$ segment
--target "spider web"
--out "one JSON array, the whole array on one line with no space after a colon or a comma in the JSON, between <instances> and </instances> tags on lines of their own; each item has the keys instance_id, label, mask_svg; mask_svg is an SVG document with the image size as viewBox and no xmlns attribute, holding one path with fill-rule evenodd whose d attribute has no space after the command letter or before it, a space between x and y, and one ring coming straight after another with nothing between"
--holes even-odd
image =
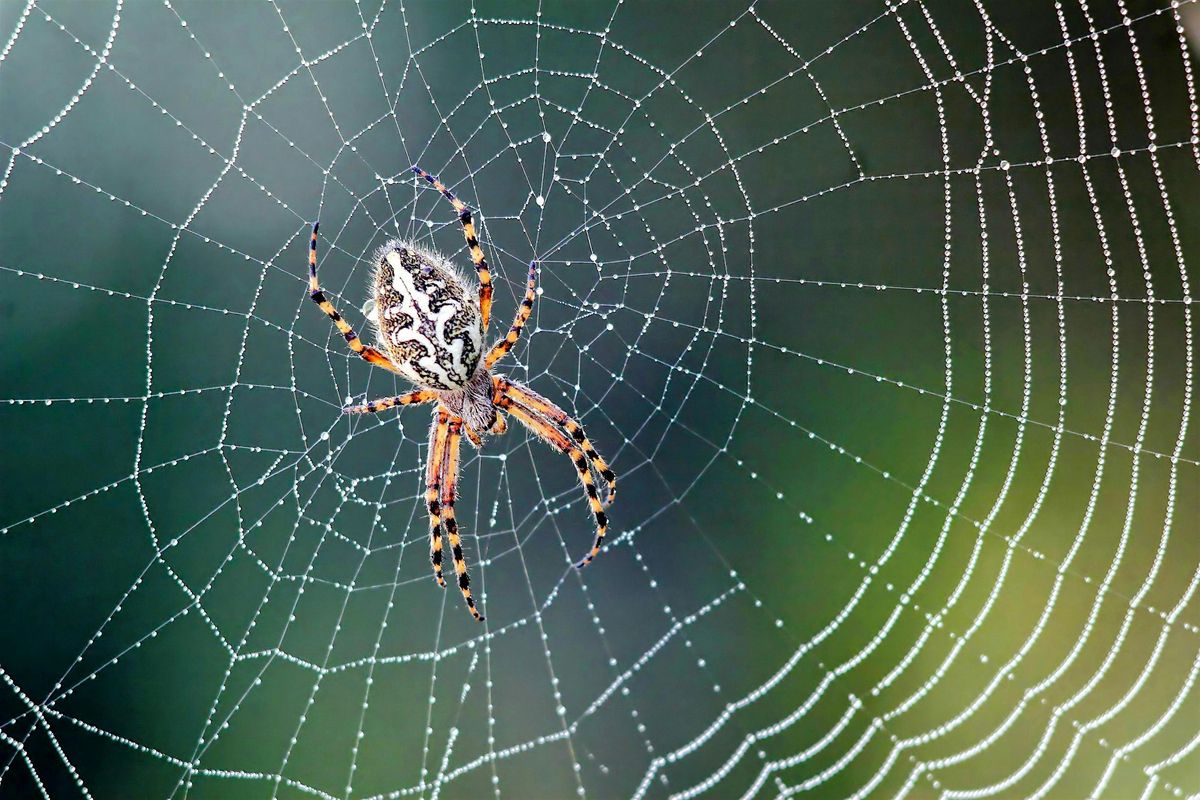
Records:
<instances>
[{"instance_id":1,"label":"spider web","mask_svg":"<svg viewBox=\"0 0 1200 800\"><path fill-rule=\"evenodd\" d=\"M0 203L4 477L0 522L0 796L314 797L1182 796L1200 793L1200 634L1193 333L1200 130L1190 4L1079 0L1025 4L956 0L786 4L325 4L71 3L0 2ZM593 533L572 466L515 427L465 455L458 511L486 623L473 623L456 593L433 585L421 499L428 410L345 418L341 403L404 392L404 383L355 359L304 290L307 226L322 220L322 283L359 329L371 251L392 236L419 239L468 264L457 222L445 202L408 173L414 163L438 175L475 209L496 282L495 334L514 311L530 258L542 262L541 294L521 342L501 368L575 413L622 482L605 553L586 571L570 569Z\"/></svg>"}]
</instances>

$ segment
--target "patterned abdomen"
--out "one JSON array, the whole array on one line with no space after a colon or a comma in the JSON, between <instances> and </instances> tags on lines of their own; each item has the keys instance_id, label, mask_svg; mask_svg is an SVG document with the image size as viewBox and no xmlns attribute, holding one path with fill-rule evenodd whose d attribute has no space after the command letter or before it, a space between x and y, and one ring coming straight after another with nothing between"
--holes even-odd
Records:
<instances>
[{"instance_id":1,"label":"patterned abdomen","mask_svg":"<svg viewBox=\"0 0 1200 800\"><path fill-rule=\"evenodd\" d=\"M482 330L477 302L444 258L411 243L396 240L389 242L377 251L372 288L374 307L371 317L377 328L379 343L404 376L419 386L445 391L459 390L469 382L480 360L482 344Z\"/></svg>"}]
</instances>

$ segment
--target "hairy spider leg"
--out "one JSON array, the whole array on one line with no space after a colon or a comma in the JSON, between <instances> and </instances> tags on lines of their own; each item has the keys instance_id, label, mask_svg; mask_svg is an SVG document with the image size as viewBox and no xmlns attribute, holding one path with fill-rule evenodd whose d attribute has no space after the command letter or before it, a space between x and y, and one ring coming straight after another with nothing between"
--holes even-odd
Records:
<instances>
[{"instance_id":1,"label":"hairy spider leg","mask_svg":"<svg viewBox=\"0 0 1200 800\"><path fill-rule=\"evenodd\" d=\"M538 265L537 261L531 261L529 268L526 292L507 335L501 340L495 344L485 357L485 366L489 369L513 347L517 341L524 326L530 317L536 296L536 289L538 277Z\"/></svg>"},{"instance_id":2,"label":"hairy spider leg","mask_svg":"<svg viewBox=\"0 0 1200 800\"><path fill-rule=\"evenodd\" d=\"M479 434L476 432L469 426L464 423L463 427L463 431L470 440L476 449L481 449L483 446L483 441Z\"/></svg>"},{"instance_id":3,"label":"hairy spider leg","mask_svg":"<svg viewBox=\"0 0 1200 800\"><path fill-rule=\"evenodd\" d=\"M385 368L395 373L399 373L399 369L383 354L373 347L365 346L353 328L345 321L326 297L318 281L317 272L317 240L319 223L314 223L311 235L308 261L310 297L333 322L345 339L351 349L371 364Z\"/></svg>"},{"instance_id":4,"label":"hairy spider leg","mask_svg":"<svg viewBox=\"0 0 1200 800\"><path fill-rule=\"evenodd\" d=\"M441 490L443 523L447 532L459 588L463 596L469 611L478 622L485 618L478 610L470 588L470 581L454 511L461 439L462 418L452 417L449 421L449 437Z\"/></svg>"},{"instance_id":5,"label":"hairy spider leg","mask_svg":"<svg viewBox=\"0 0 1200 800\"><path fill-rule=\"evenodd\" d=\"M609 507L615 499L616 487L616 475L594 448L580 423L571 417L562 409L551 401L523 385L515 383L503 378L495 377L493 383L497 390L515 400L523 406L532 410L560 425L568 432L583 451L606 482L608 490L604 506Z\"/></svg>"},{"instance_id":6,"label":"hairy spider leg","mask_svg":"<svg viewBox=\"0 0 1200 800\"><path fill-rule=\"evenodd\" d=\"M441 511L439 502L440 490L440 483L445 457L449 428L448 424L449 414L444 408L439 408L431 426L426 485L426 500L430 523L430 540L431 544L430 557L436 581L444 588L445 584L442 573Z\"/></svg>"},{"instance_id":7,"label":"hairy spider leg","mask_svg":"<svg viewBox=\"0 0 1200 800\"><path fill-rule=\"evenodd\" d=\"M591 552L574 565L578 570L586 566L597 556L606 536L608 520L599 499L586 456L580 449L548 420L521 405L507 395L501 395L496 403L521 422L533 433L562 452L569 454L576 468L596 521L597 531Z\"/></svg>"},{"instance_id":8,"label":"hairy spider leg","mask_svg":"<svg viewBox=\"0 0 1200 800\"><path fill-rule=\"evenodd\" d=\"M483 330L486 331L489 323L493 292L489 267L478 240L470 208L460 200L443 184L435 177L415 164L411 169L413 173L424 179L443 195L452 205L457 213L462 226L471 258L476 268L480 284L479 291L479 304Z\"/></svg>"},{"instance_id":9,"label":"hairy spider leg","mask_svg":"<svg viewBox=\"0 0 1200 800\"><path fill-rule=\"evenodd\" d=\"M387 410L397 406L427 403L437 399L437 393L431 390L418 390L406 394L373 400L362 404L343 406L342 413L371 414Z\"/></svg>"}]
</instances>

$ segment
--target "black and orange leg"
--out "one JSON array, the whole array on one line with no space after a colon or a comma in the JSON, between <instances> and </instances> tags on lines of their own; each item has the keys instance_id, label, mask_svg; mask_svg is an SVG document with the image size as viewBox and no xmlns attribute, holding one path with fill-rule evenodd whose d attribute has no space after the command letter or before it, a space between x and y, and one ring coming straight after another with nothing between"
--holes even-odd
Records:
<instances>
[{"instance_id":1,"label":"black and orange leg","mask_svg":"<svg viewBox=\"0 0 1200 800\"><path fill-rule=\"evenodd\" d=\"M506 394L499 398L498 404L540 438L570 456L576 468L596 521L597 531L592 548L586 556L574 565L578 569L587 566L599 553L605 539L608 521L598 496L587 458L580 449L548 420L519 404Z\"/></svg>"},{"instance_id":2,"label":"black and orange leg","mask_svg":"<svg viewBox=\"0 0 1200 800\"><path fill-rule=\"evenodd\" d=\"M463 428L463 432L468 438L476 449L480 449L483 447L483 443L482 439L478 433L464 423Z\"/></svg>"},{"instance_id":3,"label":"black and orange leg","mask_svg":"<svg viewBox=\"0 0 1200 800\"><path fill-rule=\"evenodd\" d=\"M513 323L505 338L496 343L485 357L485 364L489 369L513 347L517 341L524 326L530 317L535 299L538 275L538 262L532 261L529 268L526 293L519 307Z\"/></svg>"},{"instance_id":4,"label":"black and orange leg","mask_svg":"<svg viewBox=\"0 0 1200 800\"><path fill-rule=\"evenodd\" d=\"M444 465L449 431L449 414L445 409L439 409L432 425L427 466L426 491L426 500L430 523L430 535L431 545L430 556L435 578L439 585L444 587L445 583L442 573L442 555L440 491L440 483Z\"/></svg>"},{"instance_id":5,"label":"black and orange leg","mask_svg":"<svg viewBox=\"0 0 1200 800\"><path fill-rule=\"evenodd\" d=\"M580 424L556 404L525 386L498 377L493 379L494 387L501 393L563 427L572 437L607 483L608 491L604 506L611 505L615 498L616 488L616 475L595 449Z\"/></svg>"},{"instance_id":6,"label":"black and orange leg","mask_svg":"<svg viewBox=\"0 0 1200 800\"><path fill-rule=\"evenodd\" d=\"M407 394L374 400L361 404L343 406L342 413L368 414L380 412L394 407L412 404L421 404L430 402L437 399L437 393L430 390L418 390Z\"/></svg>"},{"instance_id":7,"label":"black and orange leg","mask_svg":"<svg viewBox=\"0 0 1200 800\"><path fill-rule=\"evenodd\" d=\"M310 297L333 322L352 350L370 363L398 373L398 368L383 354L374 348L364 345L355 331L340 315L325 295L318 281L317 272L317 240L319 223L314 223L311 235L308 263L309 269Z\"/></svg>"},{"instance_id":8,"label":"black and orange leg","mask_svg":"<svg viewBox=\"0 0 1200 800\"><path fill-rule=\"evenodd\" d=\"M442 517L446 530L450 546L458 584L469 611L478 622L484 619L478 610L470 588L470 581L454 511L461 436L463 421L458 418L451 418L449 422L449 436L447 444L447 454L442 478L441 497Z\"/></svg>"},{"instance_id":9,"label":"black and orange leg","mask_svg":"<svg viewBox=\"0 0 1200 800\"><path fill-rule=\"evenodd\" d=\"M435 177L417 166L412 166L412 171L432 185L437 190L451 203L458 215L463 228L470 255L477 271L480 284L479 293L480 312L483 328L486 332L489 323L493 292L489 267L479 243L470 208L460 200L443 184Z\"/></svg>"},{"instance_id":10,"label":"black and orange leg","mask_svg":"<svg viewBox=\"0 0 1200 800\"><path fill-rule=\"evenodd\" d=\"M507 423L502 414L497 413L496 420L493 424L489 432L496 435L503 435L507 430Z\"/></svg>"}]
</instances>

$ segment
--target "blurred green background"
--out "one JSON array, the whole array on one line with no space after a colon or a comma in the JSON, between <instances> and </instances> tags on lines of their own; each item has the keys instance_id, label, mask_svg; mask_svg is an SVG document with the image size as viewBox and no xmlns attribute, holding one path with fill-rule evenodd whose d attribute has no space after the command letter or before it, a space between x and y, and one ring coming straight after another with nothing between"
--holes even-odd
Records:
<instances>
[{"instance_id":1,"label":"blurred green background","mask_svg":"<svg viewBox=\"0 0 1200 800\"><path fill-rule=\"evenodd\" d=\"M1181 28L1190 4L1062 2L464 3L0 2L0 321L0 450L0 797L662 797L701 788L711 796L810 794L1170 797L1200 791L1197 448L1194 419L1194 295L1199 238L1196 65ZM305 294L306 226L322 219L322 280L348 318L360 322L372 250L392 236L422 239L469 265L450 207L408 177L414 162L440 175L479 213L497 287L494 332L512 315L530 258L544 264L536 313L506 370L577 414L622 480L607 552L584 573L569 569L593 535L571 464L513 427L479 453L466 447L458 512L487 622L479 626L430 578L421 497L427 409L350 420L338 413L345 398L397 394L403 384L355 359Z\"/></svg>"}]
</instances>

